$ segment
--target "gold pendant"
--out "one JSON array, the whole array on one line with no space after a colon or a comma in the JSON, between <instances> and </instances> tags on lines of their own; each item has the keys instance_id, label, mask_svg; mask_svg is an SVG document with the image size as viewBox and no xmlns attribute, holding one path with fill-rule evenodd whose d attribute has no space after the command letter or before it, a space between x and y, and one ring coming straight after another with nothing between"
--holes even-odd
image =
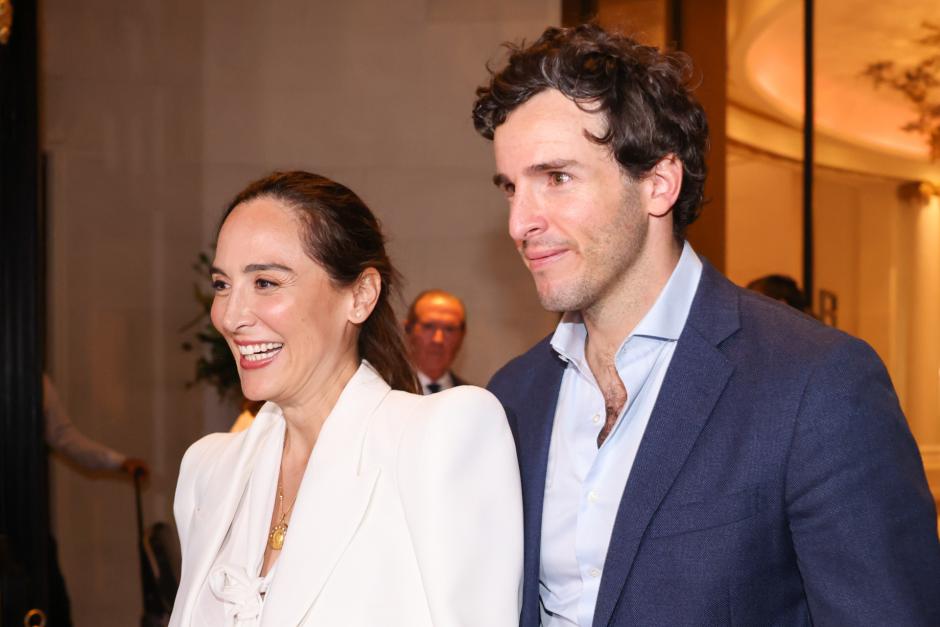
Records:
<instances>
[{"instance_id":1,"label":"gold pendant","mask_svg":"<svg viewBox=\"0 0 940 627\"><path fill-rule=\"evenodd\" d=\"M284 523L279 523L272 528L269 534L269 545L272 550L280 551L282 549L286 536L288 525Z\"/></svg>"}]
</instances>

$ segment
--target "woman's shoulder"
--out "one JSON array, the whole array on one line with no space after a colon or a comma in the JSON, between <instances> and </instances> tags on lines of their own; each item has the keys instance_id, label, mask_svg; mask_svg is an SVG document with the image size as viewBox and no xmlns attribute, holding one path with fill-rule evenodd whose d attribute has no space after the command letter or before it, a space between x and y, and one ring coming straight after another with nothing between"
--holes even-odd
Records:
<instances>
[{"instance_id":1,"label":"woman's shoulder","mask_svg":"<svg viewBox=\"0 0 940 627\"><path fill-rule=\"evenodd\" d=\"M403 491L430 490L442 499L442 494L461 495L462 499L478 499L493 491L492 482L488 478L513 479L518 487L518 466L514 441L503 407L493 395L484 389L472 386L461 386L412 400L412 411L405 417L396 456L399 469L399 484ZM514 481L505 481L507 491Z\"/></svg>"},{"instance_id":2,"label":"woman's shoulder","mask_svg":"<svg viewBox=\"0 0 940 627\"><path fill-rule=\"evenodd\" d=\"M446 414L458 419L476 417L491 417L495 419L505 420L505 414L501 404L493 394L482 388L471 385L461 385L430 395L413 394L394 390L392 394L396 402L413 406L415 413L429 418L433 415Z\"/></svg>"},{"instance_id":3,"label":"woman's shoulder","mask_svg":"<svg viewBox=\"0 0 940 627\"><path fill-rule=\"evenodd\" d=\"M267 402L258 412L248 427L237 431L209 433L191 444L184 455L184 465L188 457L193 460L214 459L227 450L239 447L246 444L251 445L248 441L251 437L254 441L264 437L281 417L282 413L279 407L273 403Z\"/></svg>"},{"instance_id":4,"label":"woman's shoulder","mask_svg":"<svg viewBox=\"0 0 940 627\"><path fill-rule=\"evenodd\" d=\"M213 456L234 442L240 435L240 433L219 432L207 434L189 446L184 457L199 458Z\"/></svg>"},{"instance_id":5,"label":"woman's shoulder","mask_svg":"<svg viewBox=\"0 0 940 627\"><path fill-rule=\"evenodd\" d=\"M477 441L481 439L511 437L507 419L502 406L495 396L486 390L475 386L464 385L425 396L394 391L391 399L395 408L392 412L412 441L436 441L442 444L447 441L458 443L472 438Z\"/></svg>"},{"instance_id":6,"label":"woman's shoulder","mask_svg":"<svg viewBox=\"0 0 940 627\"><path fill-rule=\"evenodd\" d=\"M204 436L189 446L182 458L179 476L181 481L196 475L204 475L207 471L222 455L225 450L244 437L244 432L239 433L211 433Z\"/></svg>"}]
</instances>

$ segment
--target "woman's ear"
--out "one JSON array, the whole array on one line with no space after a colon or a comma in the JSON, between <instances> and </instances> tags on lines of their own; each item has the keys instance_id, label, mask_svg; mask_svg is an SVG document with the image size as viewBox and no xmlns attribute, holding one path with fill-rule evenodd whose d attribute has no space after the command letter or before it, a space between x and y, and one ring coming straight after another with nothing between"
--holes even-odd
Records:
<instances>
[{"instance_id":1,"label":"woman's ear","mask_svg":"<svg viewBox=\"0 0 940 627\"><path fill-rule=\"evenodd\" d=\"M375 307L381 292L381 276L375 268L368 267L359 276L352 287L353 303L349 316L350 323L361 324L369 317Z\"/></svg>"}]
</instances>

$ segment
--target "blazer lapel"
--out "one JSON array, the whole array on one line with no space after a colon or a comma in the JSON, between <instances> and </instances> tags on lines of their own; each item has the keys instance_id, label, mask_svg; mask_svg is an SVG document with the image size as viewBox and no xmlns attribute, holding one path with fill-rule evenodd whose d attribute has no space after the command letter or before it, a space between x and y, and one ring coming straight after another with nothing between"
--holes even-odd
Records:
<instances>
[{"instance_id":1,"label":"blazer lapel","mask_svg":"<svg viewBox=\"0 0 940 627\"><path fill-rule=\"evenodd\" d=\"M185 625L189 624L194 603L229 529L237 507L246 487L257 454L269 437L279 432L277 428L282 427L280 409L270 403L263 407L248 430L242 434L233 436L232 444L224 448L211 469L211 475L199 488L198 500L189 540L184 550L188 555L189 568L182 573L176 604L183 609L180 624Z\"/></svg>"},{"instance_id":2,"label":"blazer lapel","mask_svg":"<svg viewBox=\"0 0 940 627\"><path fill-rule=\"evenodd\" d=\"M366 511L379 475L379 468L364 470L360 468L363 444L374 413L391 389L365 362L344 390L324 425L307 466L281 556L278 561L271 589L265 601L261 625L273 627L300 624L316 600L348 545L353 538Z\"/></svg>"},{"instance_id":3,"label":"blazer lapel","mask_svg":"<svg viewBox=\"0 0 940 627\"><path fill-rule=\"evenodd\" d=\"M522 616L522 625L539 625L539 590L538 586L542 516L548 459L555 412L565 365L550 347L549 340L544 340L544 354L534 366L528 383L518 396L521 402L511 409L517 413L518 448L523 490L524 516L524 574Z\"/></svg>"},{"instance_id":4,"label":"blazer lapel","mask_svg":"<svg viewBox=\"0 0 940 627\"><path fill-rule=\"evenodd\" d=\"M613 528L595 610L593 625L597 627L608 625L631 569L644 534L654 514L679 473L732 374L733 367L716 346L739 327L736 289L705 261L702 277L685 329L680 337L626 485Z\"/></svg>"}]
</instances>

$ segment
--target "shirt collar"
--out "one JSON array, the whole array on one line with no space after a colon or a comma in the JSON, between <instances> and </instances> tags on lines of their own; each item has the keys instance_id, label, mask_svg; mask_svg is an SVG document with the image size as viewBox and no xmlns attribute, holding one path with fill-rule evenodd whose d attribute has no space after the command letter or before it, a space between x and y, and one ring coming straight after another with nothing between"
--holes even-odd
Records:
<instances>
[{"instance_id":1,"label":"shirt collar","mask_svg":"<svg viewBox=\"0 0 940 627\"><path fill-rule=\"evenodd\" d=\"M442 389L453 387L453 380L450 370L446 371L439 379L435 380L432 379L417 368L415 370L421 384L425 388L432 383L436 383L440 384Z\"/></svg>"},{"instance_id":2,"label":"shirt collar","mask_svg":"<svg viewBox=\"0 0 940 627\"><path fill-rule=\"evenodd\" d=\"M666 284L655 302L628 337L624 339L624 344L635 334L670 341L677 341L685 325L702 272L702 263L688 242L685 242L678 262ZM551 339L551 346L563 360L579 364L583 361L587 332L580 312L568 312L562 317Z\"/></svg>"},{"instance_id":3,"label":"shirt collar","mask_svg":"<svg viewBox=\"0 0 940 627\"><path fill-rule=\"evenodd\" d=\"M685 325L702 272L702 264L689 243L685 242L677 265L656 301L630 335L640 335L674 341L678 340Z\"/></svg>"}]
</instances>

